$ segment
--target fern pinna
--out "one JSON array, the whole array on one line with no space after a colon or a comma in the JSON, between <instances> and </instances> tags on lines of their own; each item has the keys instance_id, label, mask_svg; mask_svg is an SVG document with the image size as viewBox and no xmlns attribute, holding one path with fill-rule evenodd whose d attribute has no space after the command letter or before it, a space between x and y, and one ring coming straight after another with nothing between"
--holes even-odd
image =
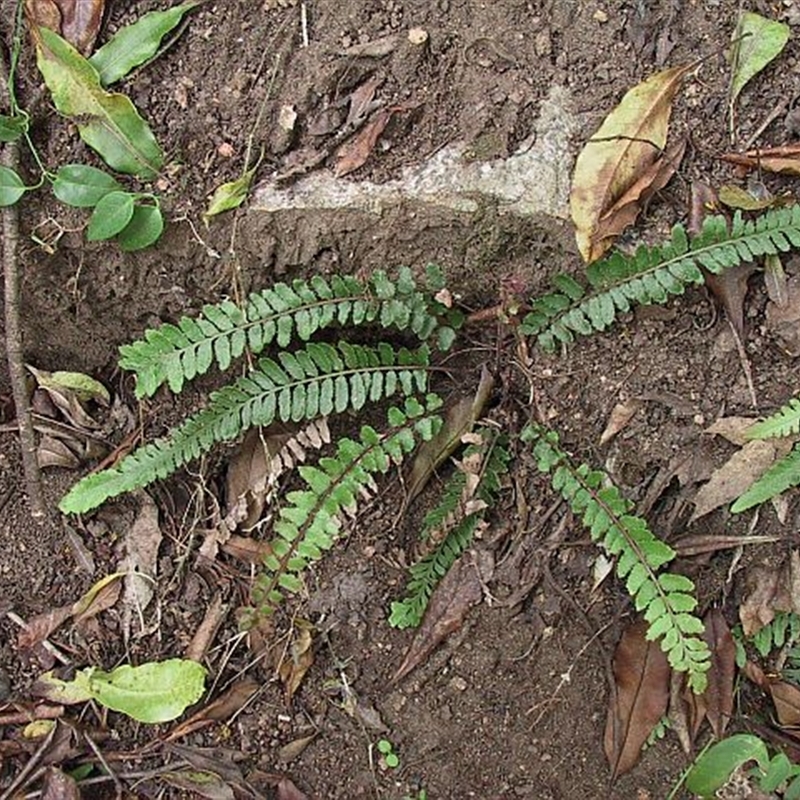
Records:
<instances>
[{"instance_id":1,"label":"fern pinna","mask_svg":"<svg viewBox=\"0 0 800 800\"><path fill-rule=\"evenodd\" d=\"M59 507L64 513L82 513L99 505L109 498L147 485L158 479L166 477L219 442L233 439L252 426L267 426L276 420L298 422L362 407L368 402L390 397L400 390L407 395L426 392L428 380L428 348L424 345L415 350L395 349L384 343L371 347L340 342L337 347L324 343L309 343L305 349L279 353L277 360L262 358L255 369L233 383L211 394L207 406L172 431L168 438L145 445L121 460L115 467L88 476L79 481L61 501Z\"/></svg>"},{"instance_id":2,"label":"fern pinna","mask_svg":"<svg viewBox=\"0 0 800 800\"><path fill-rule=\"evenodd\" d=\"M342 438L338 442L335 456L321 458L317 466L309 465L299 467L299 473L308 488L288 493L286 500L273 527L274 535L261 573L257 578L252 591L254 610L261 619L272 613L281 601L285 592L296 593L304 586L300 575L311 563L320 559L325 551L329 550L341 533L344 517L354 515L359 497L369 496L375 490L374 475L386 473L392 464L398 464L413 450L419 441L429 441L441 428L441 418L435 413L442 403L436 395L428 395L423 403L414 398L407 398L404 408L391 407L388 414L389 430L383 434L366 425L362 428L358 439Z\"/></svg>"},{"instance_id":3,"label":"fern pinna","mask_svg":"<svg viewBox=\"0 0 800 800\"><path fill-rule=\"evenodd\" d=\"M576 335L587 335L604 330L612 324L620 312L627 312L636 304L665 303L670 296L682 294L688 285L701 284L705 281L700 267L714 273L767 254L775 254L800 246L800 205L768 211L753 220L745 221L740 213L736 213L729 231L726 219L720 215L707 218L699 235L690 241L684 228L678 224L673 228L671 241L655 247L640 247L632 257L616 252L609 257L592 263L587 269L588 288L570 276L560 275L553 280L556 291L533 300L531 311L523 319L520 329L524 335L535 336L539 345L546 351L553 351L558 343L571 343Z\"/></svg>"},{"instance_id":4,"label":"fern pinna","mask_svg":"<svg viewBox=\"0 0 800 800\"><path fill-rule=\"evenodd\" d=\"M501 485L501 475L507 472L510 456L506 446L506 437L487 427L480 427L473 433L477 443L468 445L459 464L447 482L437 505L425 516L420 543L430 551L410 567L406 598L392 602L389 623L398 628L416 627L420 624L434 589L456 560L470 545L478 525L483 521L486 511L494 505Z\"/></svg>"},{"instance_id":5,"label":"fern pinna","mask_svg":"<svg viewBox=\"0 0 800 800\"><path fill-rule=\"evenodd\" d=\"M410 269L402 268L396 281L391 281L383 271L376 271L366 282L347 276L334 275L330 280L315 275L310 281L296 280L290 284L280 283L250 296L242 308L230 301L204 306L197 318L184 317L176 324L165 324L146 332L143 340L121 346L120 366L135 373L137 397L151 396L164 382L177 394L186 382L206 373L215 362L222 371L247 350L256 355L271 343L285 349L293 340L308 341L317 331L335 324L342 327L374 323L383 327L409 331L422 341L428 340L435 331L439 345L446 349L453 340L453 329L445 320L458 324L459 316L432 299L432 293L443 287L441 271L431 265L427 270L425 290L418 288Z\"/></svg>"},{"instance_id":6,"label":"fern pinna","mask_svg":"<svg viewBox=\"0 0 800 800\"><path fill-rule=\"evenodd\" d=\"M800 485L800 443L796 443L790 452L770 467L731 507L732 513L739 513L767 501L789 489ZM752 439L762 439L797 436L800 432L800 398L794 398L773 415L751 426L747 431L747 438Z\"/></svg>"},{"instance_id":7,"label":"fern pinna","mask_svg":"<svg viewBox=\"0 0 800 800\"><path fill-rule=\"evenodd\" d=\"M707 684L707 672L710 666L710 652L702 636L704 629L702 621L692 613L697 605L694 583L683 575L659 571L676 556L674 550L653 535L643 518L631 514L634 505L623 497L604 472L590 469L586 464L575 466L560 447L557 434L530 422L521 433L522 441L530 443L540 471L549 475L554 489L559 492L590 532L592 539L597 542L611 555L618 558L616 570L619 578L623 580L638 612L642 612L648 624L647 638L652 641L658 640L673 669L687 673L688 684L695 693L703 693Z\"/></svg>"}]
</instances>

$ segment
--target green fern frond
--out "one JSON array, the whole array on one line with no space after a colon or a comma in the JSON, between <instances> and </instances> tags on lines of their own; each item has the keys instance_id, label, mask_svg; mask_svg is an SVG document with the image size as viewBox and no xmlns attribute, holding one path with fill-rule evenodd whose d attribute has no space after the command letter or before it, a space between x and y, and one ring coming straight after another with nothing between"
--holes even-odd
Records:
<instances>
[{"instance_id":1,"label":"green fern frond","mask_svg":"<svg viewBox=\"0 0 800 800\"><path fill-rule=\"evenodd\" d=\"M761 504L781 494L789 489L800 485L800 444L796 444L792 450L783 458L779 460L762 475L731 507L731 513L739 513Z\"/></svg>"},{"instance_id":2,"label":"green fern frond","mask_svg":"<svg viewBox=\"0 0 800 800\"><path fill-rule=\"evenodd\" d=\"M431 265L425 291L418 289L410 269L402 269L396 281L391 281L383 271L376 271L366 283L352 277L333 276L330 280L315 275L310 281L296 280L290 284L280 283L250 296L243 308L228 300L214 305L205 305L197 318L184 317L176 324L168 324L146 331L144 339L121 346L120 366L135 373L137 397L151 396L165 382L174 393L179 393L186 382L206 373L214 363L223 371L248 348L255 355L273 342L285 349L295 338L306 342L319 330L334 324L342 326L372 323L388 328L411 331L423 342L437 332L439 345L449 347L454 332L444 321L458 325L460 317L431 298L429 291L441 286L440 273Z\"/></svg>"},{"instance_id":3,"label":"green fern frond","mask_svg":"<svg viewBox=\"0 0 800 800\"><path fill-rule=\"evenodd\" d=\"M369 401L379 401L401 391L408 396L427 391L429 350L424 345L416 350L396 350L383 342L371 348L342 342L336 347L323 343L310 343L302 350L280 353L276 359L262 358L254 371L210 395L207 407L189 418L171 432L170 437L143 446L121 460L115 467L87 476L77 483L61 501L58 507L65 513L83 513L122 493L143 487L170 474L207 451L217 442L232 440L251 426L267 426L276 420L299 422L363 407Z\"/></svg>"},{"instance_id":4,"label":"green fern frond","mask_svg":"<svg viewBox=\"0 0 800 800\"><path fill-rule=\"evenodd\" d=\"M764 439L793 436L800 433L800 398L793 398L773 415L761 421L754 424L747 429L746 434L749 439Z\"/></svg>"},{"instance_id":5,"label":"green fern frond","mask_svg":"<svg viewBox=\"0 0 800 800\"><path fill-rule=\"evenodd\" d=\"M420 537L423 543L435 541L435 548L409 568L410 577L406 589L406 597L401 601L392 602L389 624L398 628L417 627L421 622L434 590L449 569L471 544L478 525L484 518L487 509L493 506L501 486L501 476L507 472L510 458L505 439L488 428L479 428L476 432L482 440L481 444L468 445L464 454L464 461L478 454L483 455L479 484L469 496L481 502L483 506L474 512L465 511L464 497L468 476L463 469L456 470L448 481L437 505L426 515Z\"/></svg>"},{"instance_id":6,"label":"green fern frond","mask_svg":"<svg viewBox=\"0 0 800 800\"><path fill-rule=\"evenodd\" d=\"M428 395L424 404L414 398L408 398L403 409L393 407L389 412L390 431L382 434L367 426L362 427L358 440L343 438L338 441L336 456L320 459L318 466L301 466L298 471L309 488L292 492L287 495L288 504L279 511L279 519L275 522L270 554L264 558L264 569L254 584L252 598L258 615L264 617L272 613L287 593L297 593L303 586L301 574L308 566L322 557L341 535L345 517L355 515L358 498L374 491L374 475L386 473L392 464L399 464L420 440L427 441L441 428L441 418L435 413L442 403L436 395Z\"/></svg>"},{"instance_id":7,"label":"green fern frond","mask_svg":"<svg viewBox=\"0 0 800 800\"><path fill-rule=\"evenodd\" d=\"M617 575L623 581L637 611L643 613L648 625L647 639L653 641L658 640L673 669L687 673L687 681L696 694L704 691L707 681L706 673L710 666L710 655L707 644L701 637L704 629L703 623L693 612L697 605L694 583L683 575L659 571L676 556L674 550L655 536L643 519L632 514L633 504L623 497L604 472L590 469L588 465L582 464L576 467L559 447L557 433L529 423L521 434L522 441L532 443L539 470L550 475L553 488L560 493L596 541L611 555L617 557Z\"/></svg>"},{"instance_id":8,"label":"green fern frond","mask_svg":"<svg viewBox=\"0 0 800 800\"><path fill-rule=\"evenodd\" d=\"M800 638L800 616L793 612L778 611L770 623L765 625L752 635L751 640L753 645L762 658L766 658L774 651L780 650L787 646L793 646Z\"/></svg>"},{"instance_id":9,"label":"green fern frond","mask_svg":"<svg viewBox=\"0 0 800 800\"><path fill-rule=\"evenodd\" d=\"M555 281L555 291L533 301L531 312L524 317L520 329L524 335L536 336L539 345L546 351L553 351L559 342L569 344L578 336L604 330L614 322L618 313L628 311L636 304L657 304L666 302L669 297L682 294L689 285L702 284L704 280L700 267L716 273L766 254L775 254L800 246L800 205L767 211L753 220L745 220L737 213L729 230L723 216L707 217L700 235L690 241L682 225L674 226L670 242L654 247L641 246L632 257L618 252L587 267L588 288L569 276L559 276Z\"/></svg>"}]
</instances>

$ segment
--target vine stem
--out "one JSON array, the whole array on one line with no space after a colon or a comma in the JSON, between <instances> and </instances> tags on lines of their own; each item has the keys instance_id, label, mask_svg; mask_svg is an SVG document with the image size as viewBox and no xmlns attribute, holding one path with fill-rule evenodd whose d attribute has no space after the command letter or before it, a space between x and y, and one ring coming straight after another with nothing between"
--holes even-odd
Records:
<instances>
[{"instance_id":1,"label":"vine stem","mask_svg":"<svg viewBox=\"0 0 800 800\"><path fill-rule=\"evenodd\" d=\"M31 516L40 523L46 519L46 509L44 501L33 426L30 411L23 352L20 306L20 282L18 252L19 234L19 216L17 203L2 208L2 253L4 280L4 306L6 346L10 380L19 430L19 435L26 490ZM16 142L7 143L0 154L0 164L17 172L19 161L19 148ZM4 54L0 51L0 93L10 97L9 73Z\"/></svg>"}]
</instances>

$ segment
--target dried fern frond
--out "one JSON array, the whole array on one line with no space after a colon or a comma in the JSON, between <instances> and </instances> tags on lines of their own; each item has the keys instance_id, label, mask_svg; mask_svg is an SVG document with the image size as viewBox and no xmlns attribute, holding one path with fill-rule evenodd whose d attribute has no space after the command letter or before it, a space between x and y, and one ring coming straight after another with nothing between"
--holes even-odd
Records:
<instances>
[{"instance_id":1,"label":"dried fern frond","mask_svg":"<svg viewBox=\"0 0 800 800\"><path fill-rule=\"evenodd\" d=\"M510 456L506 446L506 439L490 428L480 427L475 432L481 443L469 445L465 450L461 464L448 481L438 503L426 516L420 538L423 545L430 551L409 569L410 575L406 590L406 597L401 601L392 602L389 623L398 628L416 627L420 624L434 590L449 569L471 544L476 531L483 522L487 511L495 504L501 485L501 476L507 472ZM480 469L463 466L475 458L480 459Z\"/></svg>"},{"instance_id":2,"label":"dried fern frond","mask_svg":"<svg viewBox=\"0 0 800 800\"><path fill-rule=\"evenodd\" d=\"M525 335L535 336L539 345L546 351L553 351L559 343L571 343L577 335L587 335L604 330L612 324L620 312L628 312L635 304L657 304L666 302L669 297L682 294L689 285L703 284L704 279L700 267L715 273L767 254L773 255L800 246L800 205L767 211L755 219L745 221L739 212L735 215L729 231L726 219L720 215L707 218L700 234L690 241L683 226L675 225L670 242L654 247L640 247L632 257L616 252L609 257L595 262L587 268L588 288L566 274L554 280L555 291L533 300L532 311L524 317L520 330Z\"/></svg>"},{"instance_id":3,"label":"dried fern frond","mask_svg":"<svg viewBox=\"0 0 800 800\"><path fill-rule=\"evenodd\" d=\"M448 323L459 324L460 316L432 299L431 293L443 287L441 273L431 265L424 290L419 289L410 270L404 267L394 282L383 271L376 271L366 283L353 277L333 275L329 280L317 275L308 281L296 280L291 284L280 283L250 296L243 308L230 301L205 306L197 317L184 317L176 324L165 324L145 332L143 339L120 347L120 366L135 373L137 397L151 396L165 382L174 393L179 393L186 382L206 373L214 363L223 371L248 348L251 354L257 354L273 342L284 349L294 340L308 341L318 330L334 325L342 327L369 324L411 332L424 342L436 331L439 345L448 348L453 338L453 330Z\"/></svg>"},{"instance_id":4,"label":"dried fern frond","mask_svg":"<svg viewBox=\"0 0 800 800\"><path fill-rule=\"evenodd\" d=\"M697 606L694 583L685 576L659 571L675 557L675 552L652 533L644 519L632 514L633 504L623 497L604 472L590 469L586 464L575 466L559 446L557 434L534 424L528 424L521 434L522 441L530 443L540 471L549 475L553 489L560 493L591 534L591 538L617 559L616 575L623 581L637 611L643 613L648 625L647 640L658 641L673 669L687 673L688 684L695 693L702 693L707 683L707 672L710 666L710 652L702 636L704 629L703 623L693 612Z\"/></svg>"},{"instance_id":5,"label":"dried fern frond","mask_svg":"<svg viewBox=\"0 0 800 800\"><path fill-rule=\"evenodd\" d=\"M323 343L309 343L305 349L279 353L277 360L262 358L254 371L210 395L208 406L171 431L167 438L143 446L121 460L115 467L87 476L77 483L61 501L58 507L65 513L83 513L120 494L140 488L165 477L210 449L215 443L234 439L253 425L267 426L276 420L299 422L361 408L369 401L376 402L402 391L406 396L427 391L429 350L425 345L416 350L396 349L385 343L370 347L340 342L337 347Z\"/></svg>"},{"instance_id":6,"label":"dried fern frond","mask_svg":"<svg viewBox=\"0 0 800 800\"><path fill-rule=\"evenodd\" d=\"M388 414L390 430L382 434L367 425L362 428L358 439L343 438L338 441L336 455L322 458L317 466L301 466L298 471L308 488L289 493L275 523L270 555L265 558L264 569L257 579L252 592L255 613L262 618L272 613L287 592L296 593L303 588L302 573L308 566L322 557L341 535L345 517L355 515L359 498L371 495L375 491L374 475L386 473L392 464L399 464L420 440L429 440L441 427L441 418L435 413L442 404L436 395L428 395L424 404L412 397L406 400L404 408L393 407Z\"/></svg>"}]
</instances>

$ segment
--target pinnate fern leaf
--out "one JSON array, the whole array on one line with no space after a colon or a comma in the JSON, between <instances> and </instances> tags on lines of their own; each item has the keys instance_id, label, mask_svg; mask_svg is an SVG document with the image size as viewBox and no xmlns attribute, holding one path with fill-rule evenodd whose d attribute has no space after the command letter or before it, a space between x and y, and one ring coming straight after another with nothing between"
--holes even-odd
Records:
<instances>
[{"instance_id":1,"label":"pinnate fern leaf","mask_svg":"<svg viewBox=\"0 0 800 800\"><path fill-rule=\"evenodd\" d=\"M389 623L397 628L418 627L435 588L454 563L472 543L475 532L485 516L486 511L495 504L501 485L501 476L507 472L510 458L505 439L487 428L480 428L475 431L482 443L469 445L465 450L462 464L475 456L482 456L482 465L479 475L468 475L464 469L457 469L447 482L438 503L425 517L421 538L423 545L433 538L436 547L410 567L406 595L403 600L392 602ZM464 502L465 495L478 501L476 510L470 511L470 504ZM473 477L479 478L477 485L469 490L468 481Z\"/></svg>"},{"instance_id":2,"label":"pinnate fern leaf","mask_svg":"<svg viewBox=\"0 0 800 800\"><path fill-rule=\"evenodd\" d=\"M800 444L796 444L790 452L783 458L779 460L762 475L731 507L732 513L739 513L761 504L781 494L789 489L800 485Z\"/></svg>"},{"instance_id":3,"label":"pinnate fern leaf","mask_svg":"<svg viewBox=\"0 0 800 800\"><path fill-rule=\"evenodd\" d=\"M65 513L82 513L96 507L109 498L147 485L168 475L209 450L217 442L232 440L252 426L266 426L277 420L299 422L363 407L368 401L376 402L402 391L406 396L427 391L429 350L425 345L415 350L395 349L384 342L372 347L341 343L336 346L313 342L294 352L281 351L276 360L261 358L256 369L229 385L210 394L207 407L186 420L166 438L144 445L120 461L115 467L87 476L77 483L61 501L58 507Z\"/></svg>"},{"instance_id":4,"label":"pinnate fern leaf","mask_svg":"<svg viewBox=\"0 0 800 800\"><path fill-rule=\"evenodd\" d=\"M270 544L270 553L264 558L264 568L254 584L252 596L256 614L262 619L274 612L286 593L295 594L303 588L302 573L308 566L322 557L342 534L345 518L355 514L359 498L374 491L374 476L388 471L392 464L399 464L420 440L427 441L441 428L441 418L435 413L442 403L436 395L428 395L424 403L412 397L406 400L404 408L393 407L389 412L390 431L381 434L367 425L362 428L358 439L343 438L338 441L336 455L320 459L318 466L301 466L299 472L307 488L290 492L273 528L274 536Z\"/></svg>"},{"instance_id":5,"label":"pinnate fern leaf","mask_svg":"<svg viewBox=\"0 0 800 800\"><path fill-rule=\"evenodd\" d=\"M643 519L632 514L633 504L622 496L617 488L611 484L604 472L590 469L586 464L575 466L559 446L556 433L530 423L523 431L521 440L531 443L540 471L549 474L553 488L560 493L596 541L610 554L617 557L617 575L623 581L637 611L643 613L648 625L647 638L652 641L658 640L673 669L687 673L687 680L694 692L701 693L705 689L710 661L708 646L702 638L703 622L694 614L697 604L692 581L684 576L660 570L675 557L675 551L655 536Z\"/></svg>"},{"instance_id":6,"label":"pinnate fern leaf","mask_svg":"<svg viewBox=\"0 0 800 800\"><path fill-rule=\"evenodd\" d=\"M747 437L751 439L762 439L793 436L800 433L800 398L793 398L773 415L751 426L747 431Z\"/></svg>"},{"instance_id":7,"label":"pinnate fern leaf","mask_svg":"<svg viewBox=\"0 0 800 800\"><path fill-rule=\"evenodd\" d=\"M229 300L204 307L197 317L182 317L177 324L165 324L146 332L143 339L120 347L120 366L135 373L137 397L151 396L165 382L175 394L180 392L186 382L206 373L214 363L223 371L247 349L256 355L271 343L285 349L293 340L307 341L319 330L335 324L341 326L371 324L412 332L421 340L428 340L435 331L440 345L452 343L453 331L443 320L458 324L459 316L432 299L428 290L440 288L440 275L436 267L429 267L425 291L418 288L410 270L403 268L395 282L382 271L376 271L368 281L336 275L327 280L321 276L278 284L250 296L242 308Z\"/></svg>"},{"instance_id":8,"label":"pinnate fern leaf","mask_svg":"<svg viewBox=\"0 0 800 800\"><path fill-rule=\"evenodd\" d=\"M767 211L754 220L746 220L737 212L729 230L724 216L707 217L699 235L690 241L682 225L674 226L670 242L654 247L641 246L632 257L618 252L587 267L587 287L570 276L560 276L554 280L554 291L534 300L531 311L524 317L520 330L525 335L535 336L539 345L546 351L553 351L559 343L569 344L579 335L587 335L604 330L614 322L618 314L627 312L636 304L663 304L672 296L683 294L687 286L704 282L701 266L713 274L766 254L775 254L800 246L800 205Z\"/></svg>"}]
</instances>

